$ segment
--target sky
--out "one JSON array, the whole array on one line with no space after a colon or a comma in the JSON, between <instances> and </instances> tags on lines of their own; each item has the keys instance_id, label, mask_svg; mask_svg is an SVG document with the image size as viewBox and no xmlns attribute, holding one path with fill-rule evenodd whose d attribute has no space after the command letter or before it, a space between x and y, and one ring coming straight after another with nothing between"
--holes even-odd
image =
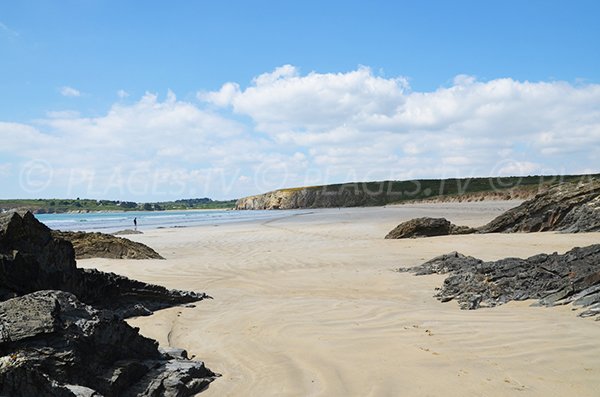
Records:
<instances>
[{"instance_id":1,"label":"sky","mask_svg":"<svg viewBox=\"0 0 600 397\"><path fill-rule=\"evenodd\" d=\"M0 2L0 198L86 198L143 201L157 201L208 196L215 199L230 199L286 187L361 181L486 176L600 173L600 7L598 1L351 1L126 1L90 0L38 1Z\"/></svg>"}]
</instances>

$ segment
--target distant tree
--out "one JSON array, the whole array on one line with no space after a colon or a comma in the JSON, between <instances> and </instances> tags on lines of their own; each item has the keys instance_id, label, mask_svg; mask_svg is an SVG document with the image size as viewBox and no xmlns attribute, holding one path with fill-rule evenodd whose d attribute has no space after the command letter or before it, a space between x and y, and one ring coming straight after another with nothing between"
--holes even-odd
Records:
<instances>
[{"instance_id":1,"label":"distant tree","mask_svg":"<svg viewBox=\"0 0 600 397\"><path fill-rule=\"evenodd\" d=\"M118 205L123 208L131 208L129 209L135 208L139 205L138 204L134 202L121 201Z\"/></svg>"}]
</instances>

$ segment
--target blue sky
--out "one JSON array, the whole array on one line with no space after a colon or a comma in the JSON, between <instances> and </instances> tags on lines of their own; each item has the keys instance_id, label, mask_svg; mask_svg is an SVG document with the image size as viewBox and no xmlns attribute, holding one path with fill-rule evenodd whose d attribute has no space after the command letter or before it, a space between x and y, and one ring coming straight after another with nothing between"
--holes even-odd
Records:
<instances>
[{"instance_id":1,"label":"blue sky","mask_svg":"<svg viewBox=\"0 0 600 397\"><path fill-rule=\"evenodd\" d=\"M594 1L368 1L240 1L220 2L198 1L95 1L24 1L0 3L0 139L0 179L3 197L75 197L151 200L201 196L232 198L285 186L373 179L599 171L600 123L600 50L599 3Z\"/></svg>"}]
</instances>

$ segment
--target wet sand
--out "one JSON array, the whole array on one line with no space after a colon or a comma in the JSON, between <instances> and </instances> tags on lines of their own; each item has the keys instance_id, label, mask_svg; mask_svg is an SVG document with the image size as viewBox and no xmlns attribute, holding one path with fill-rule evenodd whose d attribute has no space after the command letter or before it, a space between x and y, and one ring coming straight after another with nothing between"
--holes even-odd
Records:
<instances>
[{"instance_id":1,"label":"wet sand","mask_svg":"<svg viewBox=\"0 0 600 397\"><path fill-rule=\"evenodd\" d=\"M222 375L201 396L582 396L597 396L600 389L600 322L578 318L570 306L554 308L529 307L530 302L511 303L497 308L463 311L453 302L443 304L432 297L445 276L420 276L393 271L398 268L416 265L435 256L454 250L488 260L512 256L525 257L539 253L564 252L571 248L600 242L600 233L568 234L548 233L447 236L424 239L384 240L385 234L402 221L419 216L443 216L460 225L479 226L518 202L480 202L425 204L368 208L314 210L307 214L291 211L288 218L189 228L152 230L129 238L150 245L168 260L79 260L79 266L92 267L175 288L204 291L215 298L197 303L195 308L175 307L146 317L129 320L145 335L156 339L162 344L184 348Z\"/></svg>"}]
</instances>

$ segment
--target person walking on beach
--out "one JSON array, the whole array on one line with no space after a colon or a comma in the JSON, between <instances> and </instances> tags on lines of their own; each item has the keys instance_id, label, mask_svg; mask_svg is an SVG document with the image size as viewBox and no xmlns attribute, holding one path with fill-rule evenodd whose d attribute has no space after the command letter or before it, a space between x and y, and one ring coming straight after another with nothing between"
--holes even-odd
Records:
<instances>
[{"instance_id":1,"label":"person walking on beach","mask_svg":"<svg viewBox=\"0 0 600 397\"><path fill-rule=\"evenodd\" d=\"M137 229L137 219L135 216L133 221L134 225L136 231Z\"/></svg>"}]
</instances>

